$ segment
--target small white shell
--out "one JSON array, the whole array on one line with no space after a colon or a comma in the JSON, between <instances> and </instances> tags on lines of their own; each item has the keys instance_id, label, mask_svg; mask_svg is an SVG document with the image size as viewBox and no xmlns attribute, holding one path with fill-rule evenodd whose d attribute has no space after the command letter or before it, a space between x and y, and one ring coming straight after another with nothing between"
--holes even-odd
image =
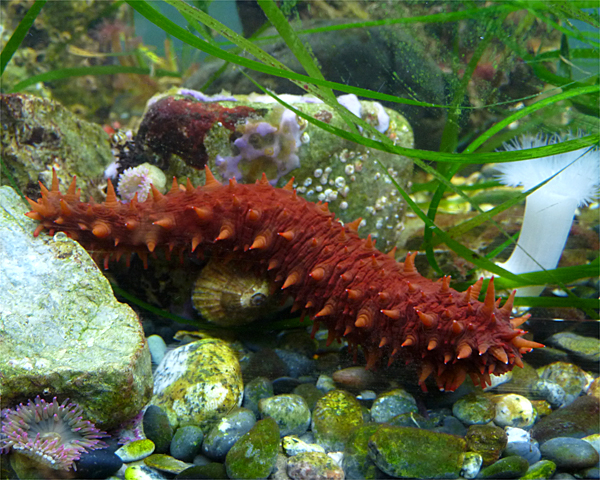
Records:
<instances>
[{"instance_id":1,"label":"small white shell","mask_svg":"<svg viewBox=\"0 0 600 480\"><path fill-rule=\"evenodd\" d=\"M224 326L233 326L247 324L276 309L277 303L271 294L271 283L264 277L247 270L237 262L226 263L222 261L211 259L201 272L194 285L192 299L195 309L208 321Z\"/></svg>"}]
</instances>

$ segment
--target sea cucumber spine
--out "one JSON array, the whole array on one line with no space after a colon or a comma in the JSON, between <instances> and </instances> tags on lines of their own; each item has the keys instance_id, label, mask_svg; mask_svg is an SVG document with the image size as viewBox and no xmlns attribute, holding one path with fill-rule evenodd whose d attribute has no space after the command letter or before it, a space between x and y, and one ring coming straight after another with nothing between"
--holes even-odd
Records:
<instances>
[{"instance_id":1,"label":"sea cucumber spine","mask_svg":"<svg viewBox=\"0 0 600 480\"><path fill-rule=\"evenodd\" d=\"M367 366L372 367L384 358L390 363L399 357L421 363L419 382L424 389L426 377L433 375L440 389L455 390L469 374L476 384L489 385L491 373L500 374L522 365L521 354L543 345L520 338L525 332L517 328L529 317L511 318L513 294L501 308L496 300L492 280L483 303L478 301L482 279L462 294L449 287L449 276L434 282L419 275L414 266L414 256L409 256L403 264L376 249L371 238L361 239L356 232L359 221L344 225L334 219L326 204L315 204L298 197L291 182L280 190L271 186L266 177L252 185L238 184L234 179L222 186L206 168L206 185L195 188L188 182L185 188L174 179L171 190L165 195L152 188L153 195L144 202L119 202L110 183L106 200L103 204L81 203L74 179L66 194L60 193L55 175L50 192L41 183L42 197L37 202L28 199L33 210L26 215L40 222L34 236L46 229L51 233L62 230L93 253L104 257L105 268L110 259L137 253L144 261L161 246L169 254L208 250L217 255L238 255L254 263L257 269L267 270L273 280L295 299L294 308L304 310L314 321L314 332L321 323L329 329L329 341L344 337L352 347L361 346L367 359Z\"/></svg>"}]
</instances>

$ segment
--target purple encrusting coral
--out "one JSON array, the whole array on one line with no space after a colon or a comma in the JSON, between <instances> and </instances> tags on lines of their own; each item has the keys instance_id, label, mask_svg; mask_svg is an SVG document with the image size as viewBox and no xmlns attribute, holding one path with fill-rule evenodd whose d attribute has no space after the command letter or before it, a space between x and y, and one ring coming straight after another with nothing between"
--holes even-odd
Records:
<instances>
[{"instance_id":1,"label":"purple encrusting coral","mask_svg":"<svg viewBox=\"0 0 600 480\"><path fill-rule=\"evenodd\" d=\"M68 398L60 405L56 397L49 403L37 396L34 401L29 400L27 405L20 404L15 410L10 409L3 412L0 440L0 450L5 453L11 449L24 455L44 465L57 470L67 470L75 467L74 462L79 459L81 454L87 450L93 450L107 446L100 438L108 435L96 428L92 422L82 419L83 408L73 403L68 403Z\"/></svg>"}]
</instances>

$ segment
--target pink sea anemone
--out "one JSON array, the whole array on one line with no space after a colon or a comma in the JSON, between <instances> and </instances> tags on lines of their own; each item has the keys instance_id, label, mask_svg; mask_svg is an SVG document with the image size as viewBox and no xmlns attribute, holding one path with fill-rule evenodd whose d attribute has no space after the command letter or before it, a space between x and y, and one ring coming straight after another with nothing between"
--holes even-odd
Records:
<instances>
[{"instance_id":1,"label":"pink sea anemone","mask_svg":"<svg viewBox=\"0 0 600 480\"><path fill-rule=\"evenodd\" d=\"M98 430L92 422L82 419L83 408L73 403L68 403L68 398L60 405L56 397L49 403L37 396L34 401L29 400L27 405L21 404L14 410L3 411L0 439L0 451L5 452L13 450L22 454L44 465L57 470L67 470L74 466L74 461L78 460L83 452L106 447L105 443L99 439L108 435L104 432Z\"/></svg>"}]
</instances>

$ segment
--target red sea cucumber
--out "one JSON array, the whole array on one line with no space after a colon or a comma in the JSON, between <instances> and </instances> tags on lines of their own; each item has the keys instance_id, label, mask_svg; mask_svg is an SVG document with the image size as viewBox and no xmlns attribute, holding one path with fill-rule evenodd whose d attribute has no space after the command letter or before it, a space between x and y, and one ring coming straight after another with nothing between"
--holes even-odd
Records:
<instances>
[{"instance_id":1,"label":"red sea cucumber","mask_svg":"<svg viewBox=\"0 0 600 480\"><path fill-rule=\"evenodd\" d=\"M44 230L64 232L98 255L103 255L106 268L110 259L137 252L146 264L148 254L161 246L167 253L208 250L219 255L238 255L267 270L274 280L295 299L294 309L303 309L314 321L313 333L321 323L329 329L329 342L343 336L352 347L361 346L367 359L367 367L373 367L380 359L416 361L421 365L419 382L424 389L426 377L433 375L440 389L454 390L470 375L475 383L483 386L490 383L490 373L501 374L522 365L521 354L543 345L521 338L525 332L517 328L528 316L510 319L514 292L502 307L496 302L492 278L484 302L477 301L483 279L461 294L449 287L449 276L434 282L419 275L414 266L414 255L408 255L403 264L376 250L372 238L362 239L355 233L360 220L344 225L334 219L326 204L312 203L297 196L291 182L282 189L273 188L265 177L254 185L238 184L233 180L222 186L206 168L206 185L194 189L189 181L184 188L174 178L172 188L165 196L153 188L153 196L144 202L119 202L110 183L106 201L101 204L81 203L74 179L66 194L60 194L55 174L50 192L40 182L42 197L36 202L28 199L33 210L26 215L40 222L34 236Z\"/></svg>"}]
</instances>

